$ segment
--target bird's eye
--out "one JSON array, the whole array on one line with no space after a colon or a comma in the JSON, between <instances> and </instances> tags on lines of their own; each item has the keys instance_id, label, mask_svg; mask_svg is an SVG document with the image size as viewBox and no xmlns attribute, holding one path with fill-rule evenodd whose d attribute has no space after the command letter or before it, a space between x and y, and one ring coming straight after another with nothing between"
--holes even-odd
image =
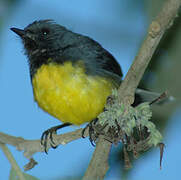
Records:
<instances>
[{"instance_id":1,"label":"bird's eye","mask_svg":"<svg viewBox=\"0 0 181 180\"><path fill-rule=\"evenodd\" d=\"M45 36L49 34L50 32L51 31L47 28L44 28L41 30L43 35Z\"/></svg>"}]
</instances>

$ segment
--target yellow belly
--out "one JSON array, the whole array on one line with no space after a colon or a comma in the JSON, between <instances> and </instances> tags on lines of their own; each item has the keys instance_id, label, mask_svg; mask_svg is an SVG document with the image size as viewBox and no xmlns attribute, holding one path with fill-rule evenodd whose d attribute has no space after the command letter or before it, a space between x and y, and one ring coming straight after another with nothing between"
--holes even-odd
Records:
<instances>
[{"instance_id":1,"label":"yellow belly","mask_svg":"<svg viewBox=\"0 0 181 180\"><path fill-rule=\"evenodd\" d=\"M68 122L77 125L79 125L92 120L97 117L98 114L102 112L105 104L107 96L111 94L112 87L112 83L104 78L96 76L88 76L85 72L83 67L79 65L75 65L73 66L71 62L67 62L61 65L58 65L54 63L50 63L47 65L42 65L38 70L34 76L32 81L35 100L42 109L57 118L63 122Z\"/></svg>"}]
</instances>

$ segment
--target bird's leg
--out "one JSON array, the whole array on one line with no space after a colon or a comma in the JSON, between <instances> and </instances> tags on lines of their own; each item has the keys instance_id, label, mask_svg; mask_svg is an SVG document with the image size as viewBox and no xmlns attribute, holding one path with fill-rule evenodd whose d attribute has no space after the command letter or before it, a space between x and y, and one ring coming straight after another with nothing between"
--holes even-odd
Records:
<instances>
[{"instance_id":1,"label":"bird's leg","mask_svg":"<svg viewBox=\"0 0 181 180\"><path fill-rule=\"evenodd\" d=\"M45 153L47 153L47 145L48 137L50 137L50 144L52 148L56 148L58 146L56 146L54 141L53 140L53 136L51 135L55 133L56 135L57 130L58 130L65 127L72 125L71 123L65 123L57 126L55 126L53 127L48 129L45 131L43 133L41 137L41 145L43 145L45 150Z\"/></svg>"},{"instance_id":2,"label":"bird's leg","mask_svg":"<svg viewBox=\"0 0 181 180\"><path fill-rule=\"evenodd\" d=\"M86 129L88 128L89 134L89 139L92 145L95 146L94 141L93 135L94 133L94 127L98 120L98 118L95 118L97 119L93 119L90 123L88 123L84 129L82 131L82 138L85 138L84 134Z\"/></svg>"}]
</instances>

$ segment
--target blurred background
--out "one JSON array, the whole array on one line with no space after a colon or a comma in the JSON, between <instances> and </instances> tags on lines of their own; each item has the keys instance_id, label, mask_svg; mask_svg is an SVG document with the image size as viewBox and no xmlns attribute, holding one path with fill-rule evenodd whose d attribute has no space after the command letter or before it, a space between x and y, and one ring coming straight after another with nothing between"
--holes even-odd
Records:
<instances>
[{"instance_id":1,"label":"blurred background","mask_svg":"<svg viewBox=\"0 0 181 180\"><path fill-rule=\"evenodd\" d=\"M53 19L60 24L75 32L87 35L102 44L102 46L112 53L121 65L125 76L145 36L149 24L159 11L164 0L116 0L112 1L108 0L56 0L52 1L46 0L0 0L0 116L0 131L11 135L18 136L28 139L37 139L41 137L42 132L52 126L58 125L59 121L41 110L34 101L32 91L27 60L23 53L23 48L20 39L12 32L8 29L11 27L23 28L35 20L46 19ZM154 111L153 120L164 137L165 147L162 170L159 169L159 148L153 148L148 152L143 154L139 159L132 161L133 168L128 171L124 170L122 155L122 146L113 147L110 156L110 169L106 176L106 180L116 180L123 179L136 180L145 179L150 180L154 179L163 180L178 179L181 159L180 153L181 149L180 141L181 135L181 123L180 119L181 115L181 108L180 104L181 100L181 70L180 72L181 64L181 19L177 18L173 26L165 35L156 51L150 64L140 84L141 87L154 91L163 92L166 90L177 99L174 103L168 104L164 106L154 106ZM42 180L80 179L83 175L91 158L94 148L87 139L81 139L64 146L60 146L55 150L50 150L48 154L42 153L37 153L34 157L39 164L28 173ZM9 176L10 164L0 149L0 180L7 180ZM8 146L18 162L21 169L28 161L24 157L22 153L17 151L14 147ZM69 127L60 132L74 131L76 127Z\"/></svg>"}]
</instances>

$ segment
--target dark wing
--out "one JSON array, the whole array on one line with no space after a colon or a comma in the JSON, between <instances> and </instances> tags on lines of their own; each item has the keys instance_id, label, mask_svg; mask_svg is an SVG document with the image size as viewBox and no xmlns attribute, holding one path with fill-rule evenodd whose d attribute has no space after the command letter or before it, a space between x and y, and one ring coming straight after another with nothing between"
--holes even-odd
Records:
<instances>
[{"instance_id":1,"label":"dark wing","mask_svg":"<svg viewBox=\"0 0 181 180\"><path fill-rule=\"evenodd\" d=\"M86 36L83 36L75 33L69 32L61 40L61 42L64 42L64 45L62 53L62 58L60 59L70 60L75 63L78 59L79 60L83 61L86 69L86 73L90 75L97 75L109 78L113 80L117 86L121 83L122 73L121 67L120 66L114 57L97 42Z\"/></svg>"}]
</instances>

